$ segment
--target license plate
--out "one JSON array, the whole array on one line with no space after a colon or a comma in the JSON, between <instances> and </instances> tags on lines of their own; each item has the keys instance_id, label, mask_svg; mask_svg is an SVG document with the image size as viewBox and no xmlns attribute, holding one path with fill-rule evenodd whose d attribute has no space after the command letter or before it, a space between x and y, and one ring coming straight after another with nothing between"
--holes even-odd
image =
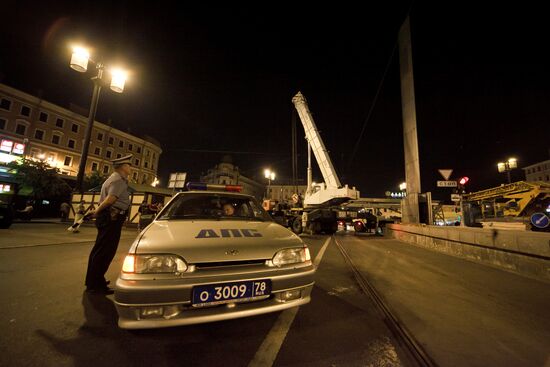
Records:
<instances>
[{"instance_id":1,"label":"license plate","mask_svg":"<svg viewBox=\"0 0 550 367\"><path fill-rule=\"evenodd\" d=\"M254 281L232 282L231 283L215 284L193 287L193 306L198 306L213 305L234 302L240 302L262 298L269 296L271 289L271 280L258 280Z\"/></svg>"}]
</instances>

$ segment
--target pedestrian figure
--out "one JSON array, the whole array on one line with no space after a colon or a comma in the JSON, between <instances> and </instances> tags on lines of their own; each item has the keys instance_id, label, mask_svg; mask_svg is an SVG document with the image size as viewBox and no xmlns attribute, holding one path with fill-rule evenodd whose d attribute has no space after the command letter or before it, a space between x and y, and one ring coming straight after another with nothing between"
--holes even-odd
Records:
<instances>
[{"instance_id":1,"label":"pedestrian figure","mask_svg":"<svg viewBox=\"0 0 550 367\"><path fill-rule=\"evenodd\" d=\"M76 211L73 225L68 228L68 230L73 232L74 233L79 233L79 228L82 223L83 223L85 216L86 213L88 209L85 208L85 201L83 200L82 199Z\"/></svg>"},{"instance_id":2,"label":"pedestrian figure","mask_svg":"<svg viewBox=\"0 0 550 367\"><path fill-rule=\"evenodd\" d=\"M128 178L130 171L132 156L131 154L112 161L115 171L102 185L98 208L92 214L96 219L96 225L98 233L96 239L95 244L91 251L89 258L85 282L88 292L107 294L114 293L113 289L108 287L109 282L104 277L116 253L121 234L122 227L127 215L128 209L130 205L128 186Z\"/></svg>"},{"instance_id":3,"label":"pedestrian figure","mask_svg":"<svg viewBox=\"0 0 550 367\"><path fill-rule=\"evenodd\" d=\"M22 220L30 221L32 217L32 213L34 209L31 201L27 201L25 208L16 212L21 213L19 215Z\"/></svg>"},{"instance_id":4,"label":"pedestrian figure","mask_svg":"<svg viewBox=\"0 0 550 367\"><path fill-rule=\"evenodd\" d=\"M152 216L150 213L149 206L145 200L143 200L138 209L139 215L138 228L138 232L139 232L144 228L145 228L150 221L150 219Z\"/></svg>"},{"instance_id":5,"label":"pedestrian figure","mask_svg":"<svg viewBox=\"0 0 550 367\"><path fill-rule=\"evenodd\" d=\"M64 222L68 220L68 218L70 211L70 205L66 202L62 202L60 206L61 218L61 222Z\"/></svg>"}]
</instances>

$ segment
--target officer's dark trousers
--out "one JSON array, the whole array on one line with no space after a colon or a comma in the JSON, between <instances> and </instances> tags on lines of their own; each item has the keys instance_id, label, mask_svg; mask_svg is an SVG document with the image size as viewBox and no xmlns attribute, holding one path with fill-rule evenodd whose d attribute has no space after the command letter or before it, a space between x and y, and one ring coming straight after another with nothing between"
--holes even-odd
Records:
<instances>
[{"instance_id":1,"label":"officer's dark trousers","mask_svg":"<svg viewBox=\"0 0 550 367\"><path fill-rule=\"evenodd\" d=\"M104 276L108 269L110 264L116 253L121 234L122 226L126 217L119 216L114 220L112 220L108 209L99 214L96 220L96 225L98 232L96 239L95 244L90 253L85 283L88 288L104 287L106 283Z\"/></svg>"}]
</instances>

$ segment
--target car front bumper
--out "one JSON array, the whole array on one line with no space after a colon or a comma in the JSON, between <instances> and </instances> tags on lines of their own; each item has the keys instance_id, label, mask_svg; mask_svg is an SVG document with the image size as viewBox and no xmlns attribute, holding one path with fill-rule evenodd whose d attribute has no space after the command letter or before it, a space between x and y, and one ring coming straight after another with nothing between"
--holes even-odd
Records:
<instances>
[{"instance_id":1,"label":"car front bumper","mask_svg":"<svg viewBox=\"0 0 550 367\"><path fill-rule=\"evenodd\" d=\"M285 269L274 269L258 272L247 272L213 276L205 275L186 278L172 279L139 280L117 279L115 291L115 303L119 317L118 326L125 329L157 328L210 322L257 315L279 311L309 303L314 282L315 266L311 265L306 267ZM215 306L197 307L192 306L192 292L194 287L202 285L244 281L262 280L271 279L271 293L268 298L245 302L232 302Z\"/></svg>"}]
</instances>

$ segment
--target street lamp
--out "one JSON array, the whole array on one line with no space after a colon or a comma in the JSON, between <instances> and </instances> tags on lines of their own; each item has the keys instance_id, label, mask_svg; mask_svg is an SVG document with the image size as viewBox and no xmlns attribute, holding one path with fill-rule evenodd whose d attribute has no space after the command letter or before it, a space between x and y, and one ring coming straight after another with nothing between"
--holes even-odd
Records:
<instances>
[{"instance_id":1,"label":"street lamp","mask_svg":"<svg viewBox=\"0 0 550 367\"><path fill-rule=\"evenodd\" d=\"M275 172L270 170L271 169L265 169L264 172L264 176L267 180L268 178L268 186L267 190L266 197L269 198L269 192L270 184L272 180L275 180Z\"/></svg>"},{"instance_id":2,"label":"street lamp","mask_svg":"<svg viewBox=\"0 0 550 367\"><path fill-rule=\"evenodd\" d=\"M500 162L497 164L498 172L500 173L505 172L507 173L508 183L511 183L511 176L510 171L515 168L517 168L517 159L515 158L511 158L507 160L509 161L504 162Z\"/></svg>"},{"instance_id":3,"label":"street lamp","mask_svg":"<svg viewBox=\"0 0 550 367\"><path fill-rule=\"evenodd\" d=\"M89 52L85 48L79 47L74 47L70 63L70 67L76 71L83 73L87 71L89 62L95 63L97 75L91 78L94 84L94 86L85 136L77 177L76 189L81 193L83 192L82 187L83 180L86 164L90 142L93 125L97 109L98 101L103 81L103 74L106 66L100 62L96 62L90 58ZM124 85L126 80L126 73L119 69L110 70L112 76L111 78L110 89L117 93L122 93L124 89Z\"/></svg>"}]
</instances>

